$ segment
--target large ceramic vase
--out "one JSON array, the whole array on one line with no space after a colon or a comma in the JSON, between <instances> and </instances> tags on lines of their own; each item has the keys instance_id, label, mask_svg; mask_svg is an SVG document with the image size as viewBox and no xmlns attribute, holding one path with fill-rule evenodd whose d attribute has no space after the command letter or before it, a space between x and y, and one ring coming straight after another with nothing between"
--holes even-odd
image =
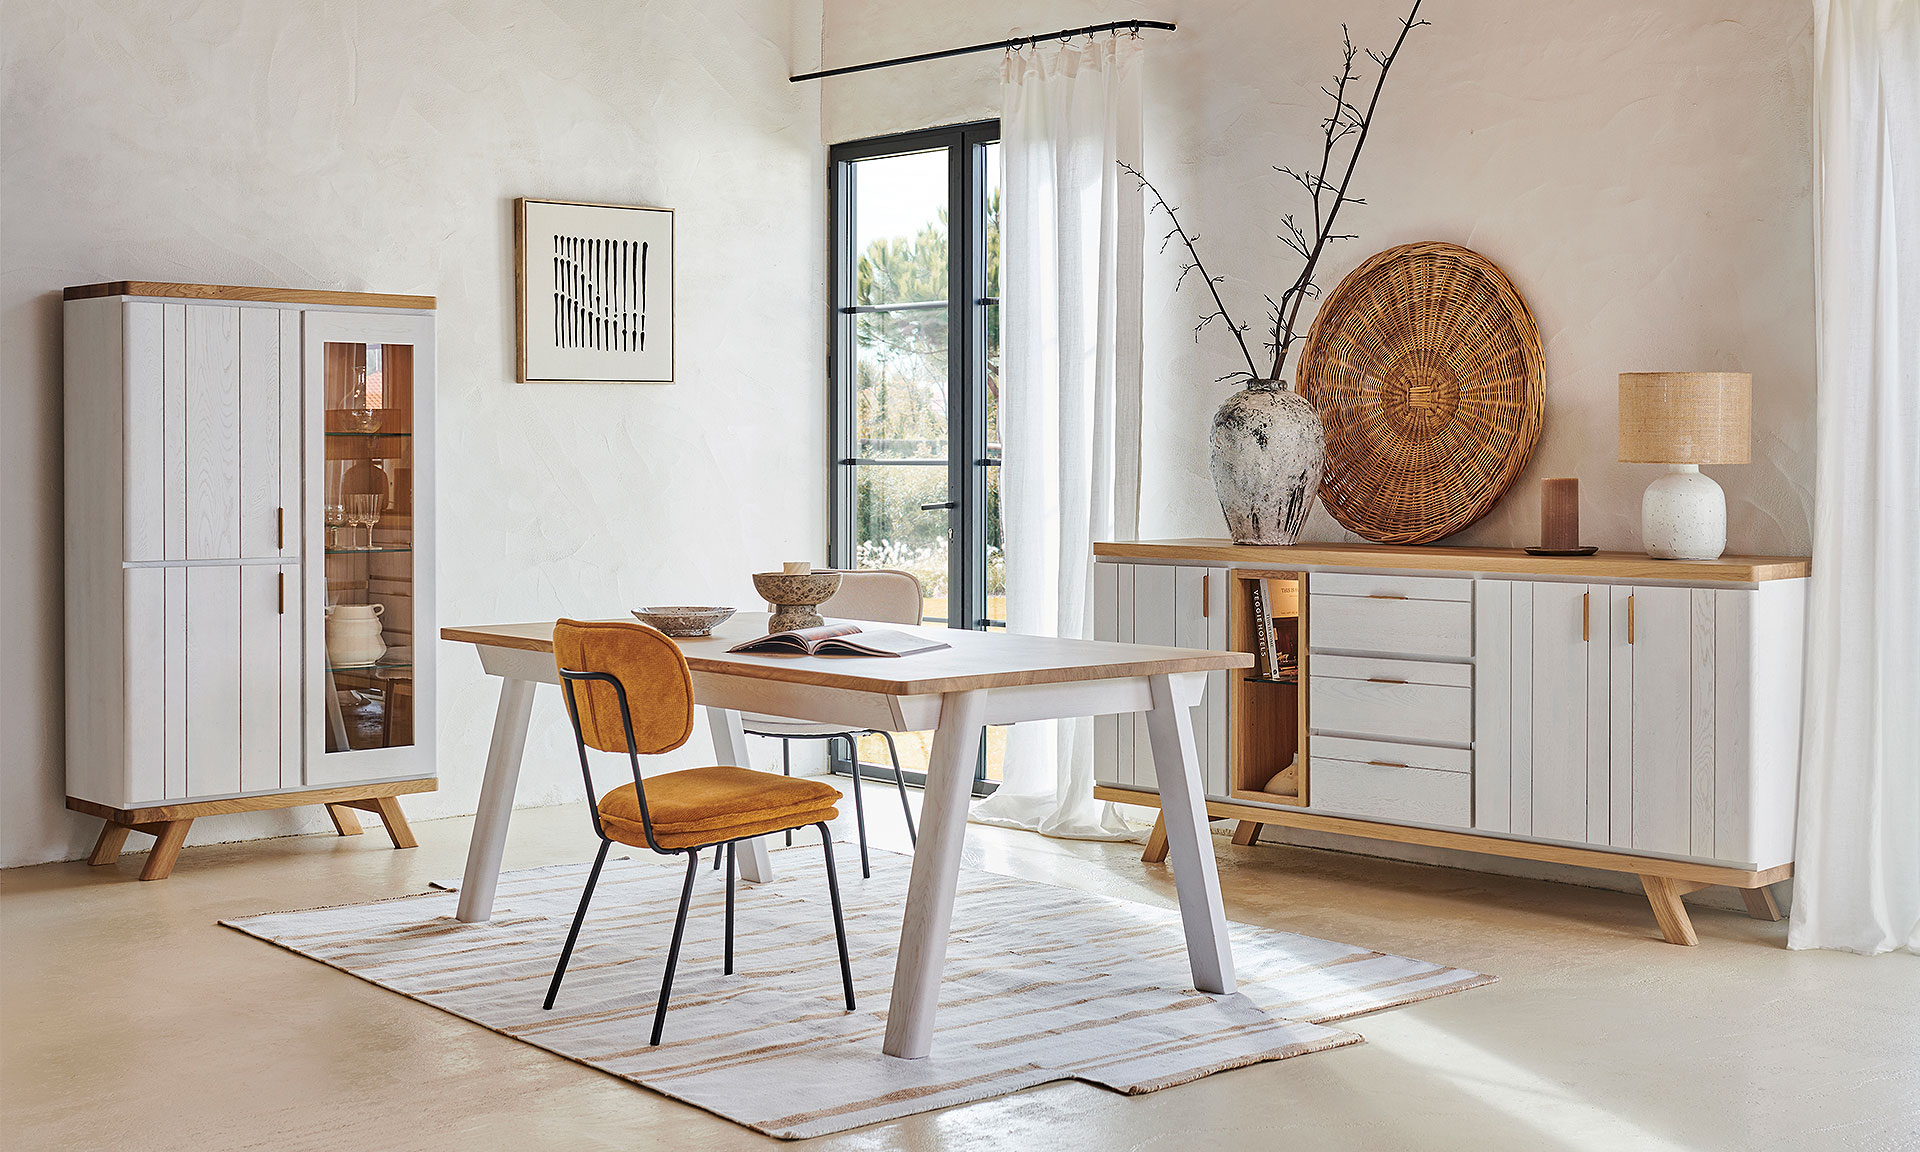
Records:
<instances>
[{"instance_id":1,"label":"large ceramic vase","mask_svg":"<svg viewBox=\"0 0 1920 1152\"><path fill-rule=\"evenodd\" d=\"M1214 414L1211 433L1211 476L1233 540L1240 545L1284 545L1296 542L1317 495L1325 464L1325 429L1311 403L1281 383L1261 381L1235 393Z\"/></svg>"}]
</instances>

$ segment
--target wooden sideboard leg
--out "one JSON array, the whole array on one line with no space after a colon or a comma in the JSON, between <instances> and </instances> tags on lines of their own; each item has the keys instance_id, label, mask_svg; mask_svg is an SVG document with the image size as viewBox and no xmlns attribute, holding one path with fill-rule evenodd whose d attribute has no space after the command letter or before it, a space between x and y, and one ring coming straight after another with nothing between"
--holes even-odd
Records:
<instances>
[{"instance_id":1,"label":"wooden sideboard leg","mask_svg":"<svg viewBox=\"0 0 1920 1152\"><path fill-rule=\"evenodd\" d=\"M1689 946L1697 945L1698 939L1681 899L1682 892L1690 888L1665 877L1641 874L1642 884L1662 933L1670 943Z\"/></svg>"},{"instance_id":2,"label":"wooden sideboard leg","mask_svg":"<svg viewBox=\"0 0 1920 1152\"><path fill-rule=\"evenodd\" d=\"M342 837L362 834L364 830L355 812L344 804L326 804L325 808L332 821L337 833Z\"/></svg>"},{"instance_id":3,"label":"wooden sideboard leg","mask_svg":"<svg viewBox=\"0 0 1920 1152\"><path fill-rule=\"evenodd\" d=\"M1164 815L1157 812L1155 822L1149 835L1142 857L1143 863L1160 863L1166 860L1169 850Z\"/></svg>"},{"instance_id":4,"label":"wooden sideboard leg","mask_svg":"<svg viewBox=\"0 0 1920 1152\"><path fill-rule=\"evenodd\" d=\"M1777 921L1782 918L1782 914L1770 888L1766 886L1740 890L1749 915L1756 920Z\"/></svg>"},{"instance_id":5,"label":"wooden sideboard leg","mask_svg":"<svg viewBox=\"0 0 1920 1152\"><path fill-rule=\"evenodd\" d=\"M157 823L143 826L140 830L151 830L156 839L140 877L142 881L162 880L169 877L194 820L188 818Z\"/></svg>"},{"instance_id":6,"label":"wooden sideboard leg","mask_svg":"<svg viewBox=\"0 0 1920 1152\"><path fill-rule=\"evenodd\" d=\"M408 849L417 847L418 843L402 810L397 796L375 797L372 802L376 807L395 849Z\"/></svg>"},{"instance_id":7,"label":"wooden sideboard leg","mask_svg":"<svg viewBox=\"0 0 1920 1152\"><path fill-rule=\"evenodd\" d=\"M1247 820L1242 820L1237 823L1232 838L1232 843L1241 846L1247 846L1256 844L1264 826L1258 822Z\"/></svg>"},{"instance_id":8,"label":"wooden sideboard leg","mask_svg":"<svg viewBox=\"0 0 1920 1152\"><path fill-rule=\"evenodd\" d=\"M88 861L89 865L100 866L116 863L128 835L132 830L129 826L106 820Z\"/></svg>"}]
</instances>

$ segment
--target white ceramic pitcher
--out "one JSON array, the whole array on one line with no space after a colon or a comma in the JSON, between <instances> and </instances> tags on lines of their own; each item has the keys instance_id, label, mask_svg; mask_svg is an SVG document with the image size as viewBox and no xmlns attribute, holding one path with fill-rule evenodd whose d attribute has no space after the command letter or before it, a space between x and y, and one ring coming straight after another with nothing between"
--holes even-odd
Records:
<instances>
[{"instance_id":1,"label":"white ceramic pitcher","mask_svg":"<svg viewBox=\"0 0 1920 1152\"><path fill-rule=\"evenodd\" d=\"M367 605L333 605L326 608L325 640L329 663L336 667L366 666L376 663L387 651L379 617L384 613L384 604Z\"/></svg>"}]
</instances>

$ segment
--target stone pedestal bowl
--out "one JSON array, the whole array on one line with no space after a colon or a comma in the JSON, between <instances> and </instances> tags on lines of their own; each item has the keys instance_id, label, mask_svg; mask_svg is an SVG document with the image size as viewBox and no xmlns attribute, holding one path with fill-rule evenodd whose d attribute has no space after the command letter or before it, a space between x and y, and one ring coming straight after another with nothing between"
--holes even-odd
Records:
<instances>
[{"instance_id":1,"label":"stone pedestal bowl","mask_svg":"<svg viewBox=\"0 0 1920 1152\"><path fill-rule=\"evenodd\" d=\"M732 616L736 610L730 607L688 606L654 606L631 609L632 615L637 619L672 637L701 637L710 635L713 628Z\"/></svg>"},{"instance_id":2,"label":"stone pedestal bowl","mask_svg":"<svg viewBox=\"0 0 1920 1152\"><path fill-rule=\"evenodd\" d=\"M815 607L833 596L840 586L841 574L836 572L817 572L802 574L769 572L752 574L755 590L776 609L769 623L770 632L820 626L825 622Z\"/></svg>"}]
</instances>

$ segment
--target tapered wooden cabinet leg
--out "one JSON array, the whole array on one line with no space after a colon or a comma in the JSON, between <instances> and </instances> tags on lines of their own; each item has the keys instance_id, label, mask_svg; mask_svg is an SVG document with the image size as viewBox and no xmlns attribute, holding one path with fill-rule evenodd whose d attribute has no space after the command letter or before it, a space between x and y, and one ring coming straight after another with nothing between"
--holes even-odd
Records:
<instances>
[{"instance_id":1,"label":"tapered wooden cabinet leg","mask_svg":"<svg viewBox=\"0 0 1920 1152\"><path fill-rule=\"evenodd\" d=\"M88 860L89 865L99 866L113 864L117 859L131 830L128 826L107 821L103 825L100 835Z\"/></svg>"},{"instance_id":2,"label":"tapered wooden cabinet leg","mask_svg":"<svg viewBox=\"0 0 1920 1152\"><path fill-rule=\"evenodd\" d=\"M1169 851L1164 815L1157 813L1155 821L1151 830L1141 860L1146 863L1160 863L1165 861Z\"/></svg>"},{"instance_id":3,"label":"tapered wooden cabinet leg","mask_svg":"<svg viewBox=\"0 0 1920 1152\"><path fill-rule=\"evenodd\" d=\"M1749 915L1754 919L1770 921L1777 921L1782 918L1782 914L1769 886L1749 889L1742 889L1741 893Z\"/></svg>"},{"instance_id":4,"label":"tapered wooden cabinet leg","mask_svg":"<svg viewBox=\"0 0 1920 1152\"><path fill-rule=\"evenodd\" d=\"M325 807L338 834L343 837L361 835L364 830L355 812L350 808L342 804L327 804Z\"/></svg>"},{"instance_id":5,"label":"tapered wooden cabinet leg","mask_svg":"<svg viewBox=\"0 0 1920 1152\"><path fill-rule=\"evenodd\" d=\"M1664 936L1670 943L1689 946L1697 945L1698 939L1681 899L1682 890L1691 886L1683 886L1666 877L1642 875L1641 880L1654 914Z\"/></svg>"},{"instance_id":6,"label":"tapered wooden cabinet leg","mask_svg":"<svg viewBox=\"0 0 1920 1152\"><path fill-rule=\"evenodd\" d=\"M1241 846L1255 845L1263 828L1263 824L1253 821L1242 820L1237 823L1232 838L1232 843Z\"/></svg>"},{"instance_id":7,"label":"tapered wooden cabinet leg","mask_svg":"<svg viewBox=\"0 0 1920 1152\"><path fill-rule=\"evenodd\" d=\"M397 797L385 796L373 800L395 849L416 848L418 843L402 810Z\"/></svg>"},{"instance_id":8,"label":"tapered wooden cabinet leg","mask_svg":"<svg viewBox=\"0 0 1920 1152\"><path fill-rule=\"evenodd\" d=\"M193 819L182 819L149 826L156 829L156 840L140 877L141 881L162 880L169 876L177 860L192 823Z\"/></svg>"}]
</instances>

